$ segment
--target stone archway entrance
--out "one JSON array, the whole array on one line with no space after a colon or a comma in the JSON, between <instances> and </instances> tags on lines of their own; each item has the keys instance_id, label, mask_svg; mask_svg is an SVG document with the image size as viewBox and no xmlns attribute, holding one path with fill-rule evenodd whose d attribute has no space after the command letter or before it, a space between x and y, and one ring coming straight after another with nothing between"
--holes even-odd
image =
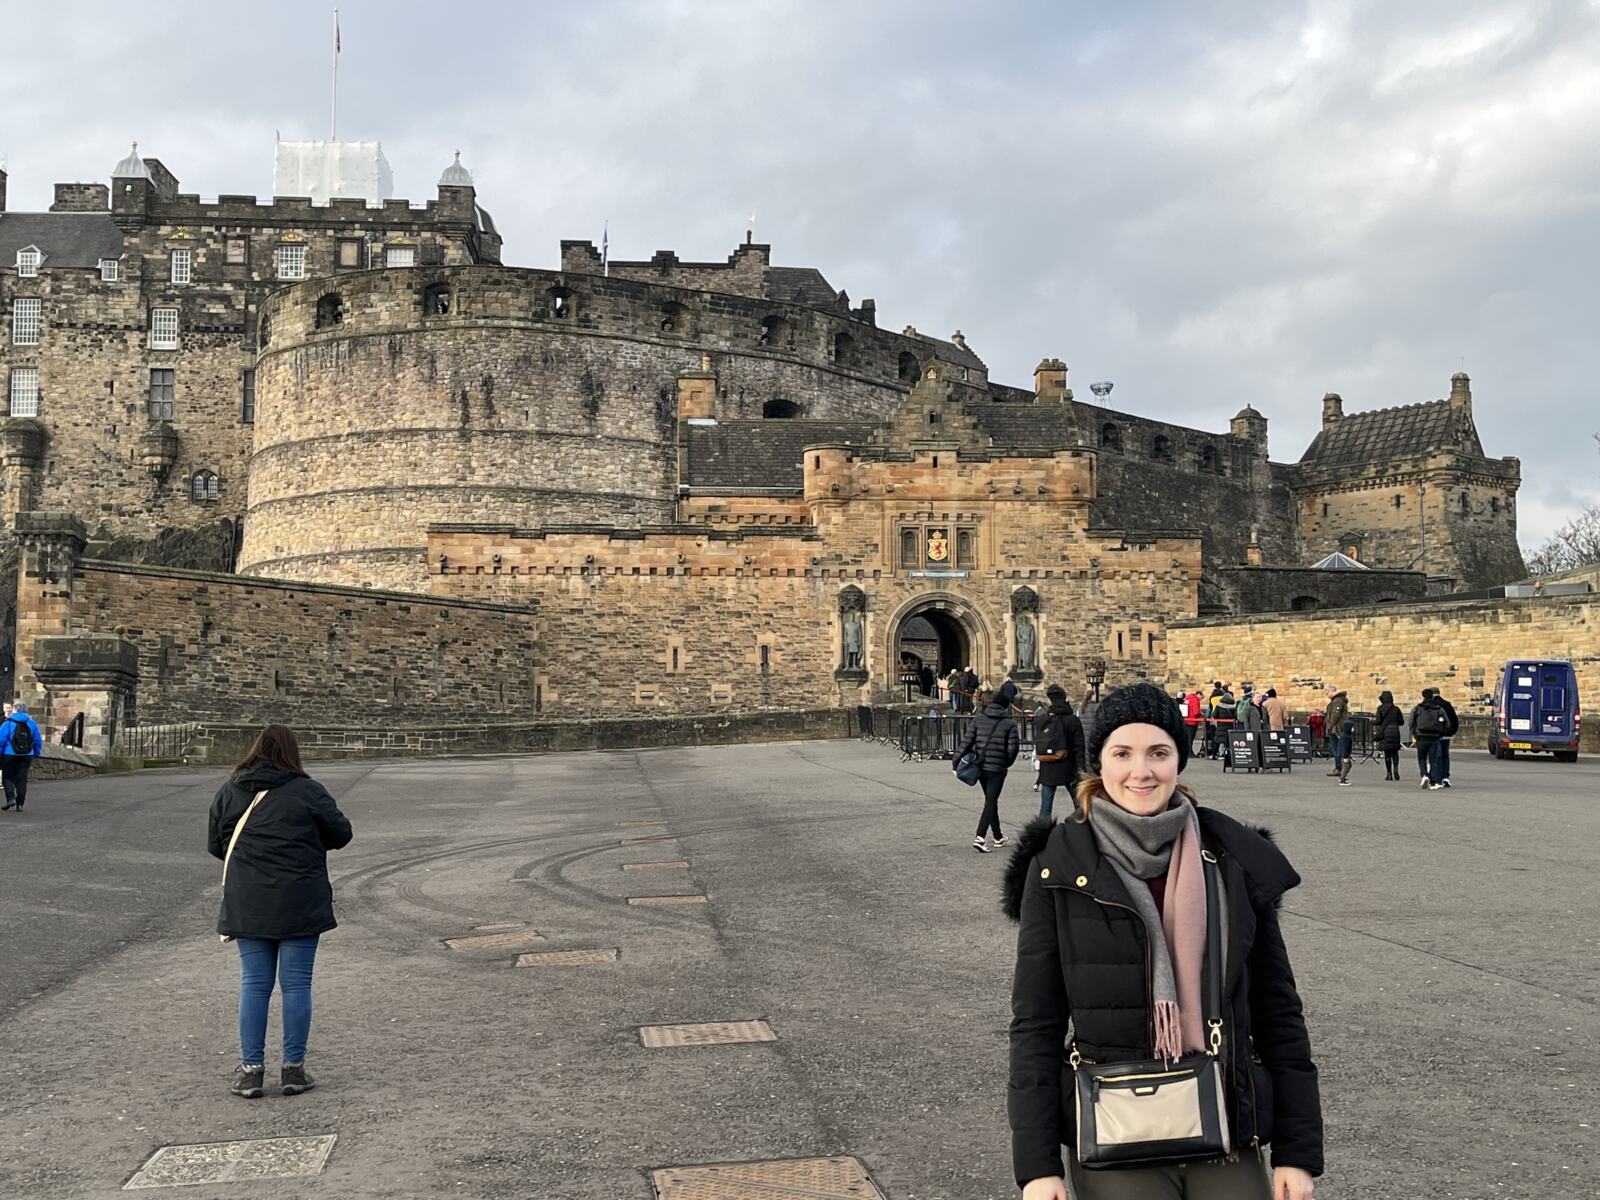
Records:
<instances>
[{"instance_id":1,"label":"stone archway entrance","mask_svg":"<svg viewBox=\"0 0 1600 1200\"><path fill-rule=\"evenodd\" d=\"M925 665L940 680L952 669L973 666L981 676L988 671L989 641L987 629L968 601L954 595L940 593L918 598L901 606L888 623L888 643L883 661L887 669L884 681L891 692L898 690L902 663L908 663L920 669Z\"/></svg>"}]
</instances>

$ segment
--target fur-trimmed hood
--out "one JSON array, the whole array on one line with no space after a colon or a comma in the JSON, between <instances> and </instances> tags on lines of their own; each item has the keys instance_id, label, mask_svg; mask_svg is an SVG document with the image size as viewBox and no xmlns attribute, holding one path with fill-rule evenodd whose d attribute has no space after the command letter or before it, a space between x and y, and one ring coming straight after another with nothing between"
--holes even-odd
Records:
<instances>
[{"instance_id":1,"label":"fur-trimmed hood","mask_svg":"<svg viewBox=\"0 0 1600 1200\"><path fill-rule=\"evenodd\" d=\"M1026 826L1006 868L1002 885L1001 909L1012 922L1020 921L1022 899L1031 864L1036 857L1051 865L1059 878L1071 878L1079 872L1089 872L1102 856L1090 827L1069 817L1056 824L1049 818L1037 818ZM1301 883L1300 877L1278 847L1269 828L1247 825L1217 810L1196 805L1203 840L1236 859L1244 874L1252 903L1259 908L1279 904L1284 893Z\"/></svg>"}]
</instances>

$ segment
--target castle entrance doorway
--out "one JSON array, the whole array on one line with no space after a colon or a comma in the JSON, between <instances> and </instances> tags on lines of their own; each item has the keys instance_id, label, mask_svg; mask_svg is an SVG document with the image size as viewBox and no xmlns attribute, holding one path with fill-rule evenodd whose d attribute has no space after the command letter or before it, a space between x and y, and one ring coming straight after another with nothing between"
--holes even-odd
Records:
<instances>
[{"instance_id":1,"label":"castle entrance doorway","mask_svg":"<svg viewBox=\"0 0 1600 1200\"><path fill-rule=\"evenodd\" d=\"M926 671L935 679L941 679L957 667L964 668L972 663L970 640L960 622L949 613L936 608L928 608L914 614L901 623L896 642L895 666L897 671L916 670L924 683L928 682Z\"/></svg>"}]
</instances>

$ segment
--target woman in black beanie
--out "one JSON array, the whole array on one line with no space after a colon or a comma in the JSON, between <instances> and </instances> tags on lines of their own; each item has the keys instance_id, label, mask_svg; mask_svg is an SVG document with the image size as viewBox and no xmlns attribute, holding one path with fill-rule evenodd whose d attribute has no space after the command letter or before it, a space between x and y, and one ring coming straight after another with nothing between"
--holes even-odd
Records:
<instances>
[{"instance_id":1,"label":"woman in black beanie","mask_svg":"<svg viewBox=\"0 0 1600 1200\"><path fill-rule=\"evenodd\" d=\"M985 800L973 844L975 851L989 853L986 836L992 830L995 848L1002 847L1007 843L998 819L998 802L1009 769L1019 755L1021 745L1019 728L1011 714L1011 707L1018 693L1016 685L1008 679L992 697L987 697L956 747L951 770L967 751L976 749L980 760L979 783Z\"/></svg>"},{"instance_id":2,"label":"woman in black beanie","mask_svg":"<svg viewBox=\"0 0 1600 1200\"><path fill-rule=\"evenodd\" d=\"M1003 908L1020 926L1012 1005L1008 1107L1015 1173L1024 1200L1067 1200L1069 1176L1072 1200L1129 1200L1152 1196L1213 1200L1309 1200L1323 1165L1323 1131L1316 1067L1278 919L1277 902L1300 878L1266 835L1202 806L1178 777L1187 761L1189 739L1178 707L1159 687L1143 683L1117 689L1104 699L1088 745L1089 772L1076 787L1076 818L1053 825L1037 821L1025 831L1007 872ZM1111 1170L1090 1169L1079 1162L1070 1069L1063 1063L1070 1049L1074 1063L1111 1064L1212 1052L1220 1061L1230 1150L1225 1156L1174 1162L1149 1160ZM1223 961L1219 1043L1205 1015L1207 893L1204 859L1215 861ZM1262 1150L1271 1143L1270 1183Z\"/></svg>"}]
</instances>

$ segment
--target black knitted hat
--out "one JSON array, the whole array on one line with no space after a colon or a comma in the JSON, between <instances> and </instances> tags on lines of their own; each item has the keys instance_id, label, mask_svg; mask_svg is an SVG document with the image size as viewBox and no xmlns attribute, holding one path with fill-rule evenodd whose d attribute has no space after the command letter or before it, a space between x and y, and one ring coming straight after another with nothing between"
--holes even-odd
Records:
<instances>
[{"instance_id":1,"label":"black knitted hat","mask_svg":"<svg viewBox=\"0 0 1600 1200\"><path fill-rule=\"evenodd\" d=\"M1118 727L1133 723L1145 723L1157 726L1169 734L1176 743L1180 773L1187 763L1192 735L1176 702L1160 688L1148 681L1116 688L1102 700L1093 718L1093 730L1088 749L1090 761L1095 771L1099 772L1101 752L1110 733Z\"/></svg>"}]
</instances>

